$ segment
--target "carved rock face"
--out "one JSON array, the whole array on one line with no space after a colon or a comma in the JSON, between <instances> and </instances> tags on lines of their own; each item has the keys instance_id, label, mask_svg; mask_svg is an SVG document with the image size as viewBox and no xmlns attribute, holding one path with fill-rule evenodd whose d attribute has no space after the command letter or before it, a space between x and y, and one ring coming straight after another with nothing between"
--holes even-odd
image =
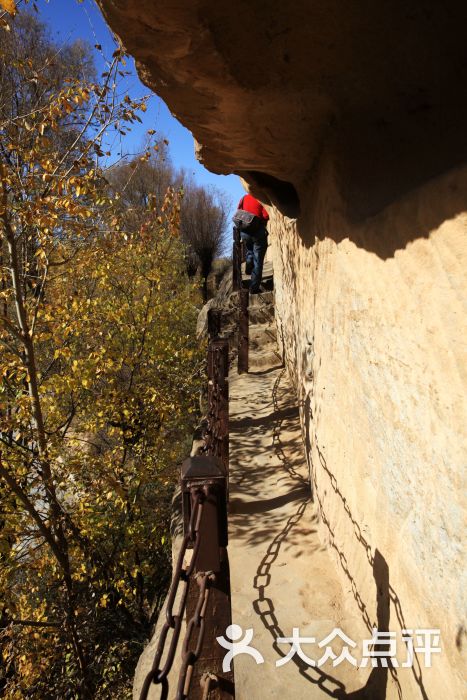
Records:
<instances>
[{"instance_id":1,"label":"carved rock face","mask_svg":"<svg viewBox=\"0 0 467 700\"><path fill-rule=\"evenodd\" d=\"M192 131L198 143L198 156L212 172L242 174L256 193L276 204L283 213L296 217L302 192L319 168L322 155L335 157L338 186L351 218L359 219L375 212L407 190L463 161L467 155L467 90L466 3L390 2L386 3L297 0L293 2L224 2L217 0L99 0L108 21L137 60L141 78L165 100L175 115Z\"/></svg>"}]
</instances>

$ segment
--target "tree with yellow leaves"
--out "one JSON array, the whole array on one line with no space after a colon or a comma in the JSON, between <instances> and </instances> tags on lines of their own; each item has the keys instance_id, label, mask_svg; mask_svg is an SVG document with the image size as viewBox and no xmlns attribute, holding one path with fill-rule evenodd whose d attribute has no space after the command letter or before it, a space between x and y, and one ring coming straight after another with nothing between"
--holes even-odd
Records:
<instances>
[{"instance_id":1,"label":"tree with yellow leaves","mask_svg":"<svg viewBox=\"0 0 467 700\"><path fill-rule=\"evenodd\" d=\"M179 238L179 200L173 189L157 200L152 197L143 220L133 231L123 217L115 187L110 189L100 164L108 129L126 130L145 107L145 100L117 99L115 88L125 55L118 47L101 82L94 80L86 53L68 49L68 65L48 40L38 22L30 18L13 20L10 40L1 47L0 160L0 500L0 652L0 694L7 698L129 698L133 666L160 607L169 575L168 518L177 462L185 454L196 415L196 398L203 370L202 354L193 335L199 297L184 273L185 252ZM31 31L36 32L35 52L21 52Z\"/></svg>"}]
</instances>

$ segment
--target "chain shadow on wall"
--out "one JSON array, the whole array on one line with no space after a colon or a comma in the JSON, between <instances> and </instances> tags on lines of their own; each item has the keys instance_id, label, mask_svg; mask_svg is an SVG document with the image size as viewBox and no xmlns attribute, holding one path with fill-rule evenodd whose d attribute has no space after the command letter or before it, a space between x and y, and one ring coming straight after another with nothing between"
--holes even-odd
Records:
<instances>
[{"instance_id":1,"label":"chain shadow on wall","mask_svg":"<svg viewBox=\"0 0 467 700\"><path fill-rule=\"evenodd\" d=\"M282 529L270 543L257 569L253 584L259 595L253 603L253 608L264 626L271 634L273 641L273 648L279 657L285 658L286 654L279 645L276 639L286 637L277 617L274 601L267 595L267 589L270 585L272 576L271 570L279 555L282 545L286 543L291 533L298 525L313 497L313 495L300 501L294 514L290 516ZM317 685L323 693L338 700L385 700L389 668L397 686L399 698L402 700L402 691L394 669L390 666L391 660L387 658L388 668L378 666L372 670L364 687L354 692L347 692L344 683L317 667L311 667L295 654L291 659L301 676L313 685ZM340 559L351 582L353 591L366 625L370 632L376 625L379 631L389 631L390 600L389 595L389 571L386 561L377 549L373 561L373 575L377 590L377 622L372 624L366 606L358 592L343 553L339 553ZM280 438L283 414L279 406L279 384L284 375L285 369L275 381L272 392L275 420L273 431L273 443L274 449L284 468L292 479L302 481L303 477L290 466ZM332 535L333 547L337 549ZM325 525L330 529L328 520Z\"/></svg>"},{"instance_id":2,"label":"chain shadow on wall","mask_svg":"<svg viewBox=\"0 0 467 700\"><path fill-rule=\"evenodd\" d=\"M364 549L367 560L372 569L377 591L377 622L373 623L370 618L367 607L357 587L345 555L337 546L334 533L326 516L317 488L312 456L312 439L310 428L313 417L311 407L311 393L308 393L303 405L303 415L305 430L305 450L310 469L313 486L313 499L317 502L322 520L329 534L329 543L337 553L341 567L350 583L353 595L360 611L364 622L370 632L375 627L381 631L389 631L390 602L394 607L396 617L401 629L407 629L400 599L389 580L389 568L383 555L377 548L373 557L371 548L364 536L358 523L353 516L345 497L340 489L334 474L330 470L323 454L320 450L316 433L314 435L314 443L321 466L328 476L333 490L343 504L345 512L351 523L355 538ZM384 700L388 669L397 687L399 698L402 698L402 691L395 668L391 665L391 659L387 658L388 668L374 668L364 688L349 695L352 700L362 700L367 697L373 700ZM414 664L411 669L423 700L429 700L423 681L421 666L416 654L414 654ZM365 694L368 690L370 695Z\"/></svg>"},{"instance_id":3,"label":"chain shadow on wall","mask_svg":"<svg viewBox=\"0 0 467 700\"><path fill-rule=\"evenodd\" d=\"M284 446L281 439L281 432L284 419L291 417L299 417L299 409L296 407L285 409L280 409L279 402L279 391L280 383L286 373L286 368L284 367L278 376L274 383L272 391L273 413L274 417L273 436L273 448L277 456L281 463L283 469L287 472L291 479L297 482L308 491L310 490L310 484L295 468L287 456L284 450Z\"/></svg>"},{"instance_id":4,"label":"chain shadow on wall","mask_svg":"<svg viewBox=\"0 0 467 700\"><path fill-rule=\"evenodd\" d=\"M280 657L284 658L286 654L280 647L276 639L286 636L278 621L273 600L265 592L271 581L271 569L279 554L281 546L286 541L290 532L300 521L311 499L307 499L300 504L297 510L287 521L283 529L270 544L258 567L254 581L254 587L258 592L258 597L253 603L253 607L264 626L271 634L273 641L272 647ZM378 666L372 670L364 687L354 692L346 692L345 685L336 678L316 667L310 667L295 654L291 659L302 676L311 683L319 686L325 694L338 700L385 700L386 694L388 668ZM379 631L389 631L389 596L387 595L389 586L389 571L386 563L380 552L376 549L373 573L378 592L377 615L377 627ZM395 681L397 686L399 698L402 698L402 691L396 675ZM387 658L388 667L392 661ZM369 619L365 608L365 616Z\"/></svg>"}]
</instances>

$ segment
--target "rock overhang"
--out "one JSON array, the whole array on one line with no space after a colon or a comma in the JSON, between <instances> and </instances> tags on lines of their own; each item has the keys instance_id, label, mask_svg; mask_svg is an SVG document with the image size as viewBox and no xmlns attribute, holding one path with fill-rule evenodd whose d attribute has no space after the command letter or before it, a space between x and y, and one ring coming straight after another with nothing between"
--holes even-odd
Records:
<instances>
[{"instance_id":1,"label":"rock overhang","mask_svg":"<svg viewBox=\"0 0 467 700\"><path fill-rule=\"evenodd\" d=\"M331 164L338 190L350 218L359 219L369 216L412 188L467 159L467 89L467 43L463 32L467 21L467 5L460 2L447 4L397 0L387 3L298 0L290 4L260 0L234 3L210 0L161 0L99 0L107 20L136 60L142 80L165 100L176 117L191 130L198 144L197 155L209 170L222 174L235 172L245 179L254 191L290 217L298 216L302 194L319 175L324 162Z\"/></svg>"}]
</instances>

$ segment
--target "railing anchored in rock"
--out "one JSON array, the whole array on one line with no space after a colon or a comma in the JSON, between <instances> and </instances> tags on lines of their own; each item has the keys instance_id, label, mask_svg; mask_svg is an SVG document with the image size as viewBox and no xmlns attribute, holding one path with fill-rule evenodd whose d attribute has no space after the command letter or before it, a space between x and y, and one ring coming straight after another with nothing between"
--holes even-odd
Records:
<instances>
[{"instance_id":1,"label":"railing anchored in rock","mask_svg":"<svg viewBox=\"0 0 467 700\"><path fill-rule=\"evenodd\" d=\"M178 651L177 663L179 670L177 686L170 695L178 700L231 700L235 697L233 671L222 671L222 663L226 650L216 641L216 637L224 637L231 620L227 522L229 441L228 430L228 387L229 353L228 340L220 337L221 311L213 308L208 315L209 340L207 369L208 379L208 412L202 454L185 459L181 467L181 482L184 534L165 607L165 620L161 630L151 669L145 679L140 694L140 700L147 700L153 686L160 686L159 698L166 700L169 696L169 677ZM182 627L185 616L187 624L182 641Z\"/></svg>"},{"instance_id":2,"label":"railing anchored in rock","mask_svg":"<svg viewBox=\"0 0 467 700\"><path fill-rule=\"evenodd\" d=\"M221 310L213 308L208 311L208 332L209 338L207 364L208 392L207 426L203 435L204 444L200 454L186 459L181 466L181 484L184 533L165 607L165 620L161 630L152 666L144 681L140 694L140 700L148 700L152 686L160 686L159 700L168 700L170 687L169 678L178 650L181 650L178 679L174 697L178 700L232 700L235 696L233 671L223 671L222 662L226 651L215 639L224 636L231 621L229 564L227 551L228 539L228 489L229 443L228 423L229 419L229 340L221 337ZM248 360L249 290L242 288L242 244L239 231L234 228L233 265L233 289L239 293L238 318L238 372L248 372ZM181 642L182 624L186 617L186 630Z\"/></svg>"},{"instance_id":3,"label":"railing anchored in rock","mask_svg":"<svg viewBox=\"0 0 467 700\"><path fill-rule=\"evenodd\" d=\"M242 284L242 276L241 265L244 260L245 249L241 239L240 230L235 227L233 229L233 270L232 274L233 290L238 292L239 296L238 337L238 373L248 372L249 365L248 361L249 349L249 288L243 289Z\"/></svg>"}]
</instances>

